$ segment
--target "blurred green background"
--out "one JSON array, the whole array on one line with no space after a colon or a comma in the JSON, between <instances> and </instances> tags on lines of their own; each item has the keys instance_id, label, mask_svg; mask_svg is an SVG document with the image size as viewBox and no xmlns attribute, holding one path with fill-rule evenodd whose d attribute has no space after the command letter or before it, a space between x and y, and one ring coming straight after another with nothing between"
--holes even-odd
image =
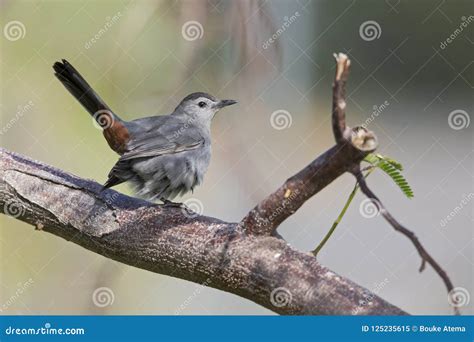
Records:
<instances>
[{"instance_id":1,"label":"blurred green background","mask_svg":"<svg viewBox=\"0 0 474 342\"><path fill-rule=\"evenodd\" d=\"M0 1L1 35L1 146L101 183L117 159L88 115L53 76L51 65L62 57L68 59L124 120L171 112L183 96L194 91L206 91L218 97L239 99L239 105L225 110L213 122L213 157L203 185L182 200L195 197L202 203L204 214L238 222L256 203L333 144L330 122L331 87L334 70L333 52L348 52L353 64L348 89L348 122L352 125L366 123L379 136L379 151L404 163L406 176L416 194L410 201L379 171L369 178L369 183L400 222L412 229L449 274L455 284L473 295L473 202L462 200L473 193L473 125L468 124L473 112L473 62L474 26L472 1L260 1ZM0 234L0 314L272 314L268 310L239 297L177 279L158 275L114 262L2 214ZM358 210L364 197L359 194L334 236L319 256L320 262L413 314L451 314L444 285L430 267L418 274L420 260L412 245L379 217L367 219ZM309 201L278 230L297 250L309 251L318 244L339 212L355 181L347 174ZM94 305L93 292L105 286L114 300L104 307ZM272 112L286 110L280 121L272 120ZM460 310L473 314L473 300ZM376 116L372 112L386 102L385 108ZM116 189L129 194L126 184Z\"/></svg>"}]
</instances>

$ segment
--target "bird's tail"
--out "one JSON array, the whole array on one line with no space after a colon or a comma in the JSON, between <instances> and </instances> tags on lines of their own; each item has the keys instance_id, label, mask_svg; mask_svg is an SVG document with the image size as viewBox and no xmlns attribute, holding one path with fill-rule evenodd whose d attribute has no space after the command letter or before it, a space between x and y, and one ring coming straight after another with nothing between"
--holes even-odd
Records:
<instances>
[{"instance_id":1,"label":"bird's tail","mask_svg":"<svg viewBox=\"0 0 474 342\"><path fill-rule=\"evenodd\" d=\"M55 75L68 90L97 121L99 125L103 126L104 122L107 118L104 114L109 115L110 116L109 120L115 121L120 119L112 111L109 107L99 96L79 73L70 63L63 59L62 62L56 62L53 66L55 73Z\"/></svg>"}]
</instances>

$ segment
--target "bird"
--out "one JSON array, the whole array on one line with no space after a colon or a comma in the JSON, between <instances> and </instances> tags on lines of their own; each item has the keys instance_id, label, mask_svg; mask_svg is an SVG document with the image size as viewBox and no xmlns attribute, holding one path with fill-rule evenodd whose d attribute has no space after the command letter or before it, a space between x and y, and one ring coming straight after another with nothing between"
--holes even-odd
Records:
<instances>
[{"instance_id":1,"label":"bird","mask_svg":"<svg viewBox=\"0 0 474 342\"><path fill-rule=\"evenodd\" d=\"M223 108L238 103L234 100L220 100L213 96L204 92L195 92L186 96L170 114L145 117L129 121L122 120L102 99L92 88L75 68L66 59L53 64L55 75L64 86L89 113L101 127L107 143L120 157L109 173L102 190L127 182L131 183L138 197L153 201L159 200L165 204L179 204L172 201L175 197L184 195L202 183L210 162L211 154L211 122L217 112Z\"/></svg>"}]
</instances>

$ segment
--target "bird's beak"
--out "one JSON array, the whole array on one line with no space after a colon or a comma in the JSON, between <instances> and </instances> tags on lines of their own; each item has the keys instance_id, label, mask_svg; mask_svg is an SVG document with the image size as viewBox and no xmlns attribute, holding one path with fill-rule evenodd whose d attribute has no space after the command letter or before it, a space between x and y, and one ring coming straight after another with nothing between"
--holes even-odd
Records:
<instances>
[{"instance_id":1,"label":"bird's beak","mask_svg":"<svg viewBox=\"0 0 474 342\"><path fill-rule=\"evenodd\" d=\"M219 109L224 107L232 105L237 103L238 102L234 100L226 99L227 100L222 100L218 102L215 106L215 107Z\"/></svg>"}]
</instances>

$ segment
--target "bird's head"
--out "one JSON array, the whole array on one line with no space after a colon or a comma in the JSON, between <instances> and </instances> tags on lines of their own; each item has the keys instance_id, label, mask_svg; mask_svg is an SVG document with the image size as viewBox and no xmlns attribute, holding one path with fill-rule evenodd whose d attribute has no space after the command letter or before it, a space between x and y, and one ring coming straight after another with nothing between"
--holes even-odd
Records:
<instances>
[{"instance_id":1,"label":"bird's head","mask_svg":"<svg viewBox=\"0 0 474 342\"><path fill-rule=\"evenodd\" d=\"M187 96L182 100L174 112L179 113L183 113L195 119L203 122L210 121L219 110L227 106L229 106L238 102L234 100L220 100L209 94L201 92L197 92L191 94Z\"/></svg>"}]
</instances>

